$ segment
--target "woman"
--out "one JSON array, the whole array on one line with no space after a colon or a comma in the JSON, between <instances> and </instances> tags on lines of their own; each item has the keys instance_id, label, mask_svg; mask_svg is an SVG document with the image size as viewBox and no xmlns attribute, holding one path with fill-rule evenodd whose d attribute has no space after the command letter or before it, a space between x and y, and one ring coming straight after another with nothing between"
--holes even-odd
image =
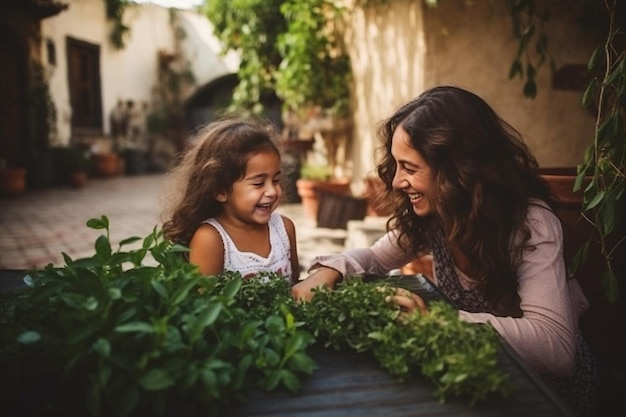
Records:
<instances>
[{"instance_id":1,"label":"woman","mask_svg":"<svg viewBox=\"0 0 626 417\"><path fill-rule=\"evenodd\" d=\"M499 117L487 103L475 94L456 87L442 86L427 91L395 112L381 127L379 135L383 143L383 157L376 169L384 184L393 213L388 223L388 233L369 248L349 250L339 255L316 258L310 270L311 274L292 289L293 297L306 301L313 296L312 289L322 285L332 286L344 276L366 273L385 274L426 253L432 252L435 285L459 308L460 319L470 322L490 323L529 365L541 375L578 410L587 416L595 413L596 370L594 361L578 329L578 317L587 309L588 303L576 281L568 280L563 254L563 236L560 222L553 210L554 203L548 187L539 174L538 165L516 130ZM420 296L398 289L392 300L410 312L416 309L426 312L427 308Z\"/></svg>"}]
</instances>

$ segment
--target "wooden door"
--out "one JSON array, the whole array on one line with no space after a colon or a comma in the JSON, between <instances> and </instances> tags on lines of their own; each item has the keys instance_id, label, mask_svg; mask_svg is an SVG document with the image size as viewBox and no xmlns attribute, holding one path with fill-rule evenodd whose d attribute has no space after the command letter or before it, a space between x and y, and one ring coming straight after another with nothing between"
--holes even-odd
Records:
<instances>
[{"instance_id":1,"label":"wooden door","mask_svg":"<svg viewBox=\"0 0 626 417\"><path fill-rule=\"evenodd\" d=\"M17 46L8 42L0 42L0 160L6 165L20 165L23 159L22 145L25 141L24 120L24 102L25 98L24 83L24 70Z\"/></svg>"},{"instance_id":2,"label":"wooden door","mask_svg":"<svg viewBox=\"0 0 626 417\"><path fill-rule=\"evenodd\" d=\"M68 75L69 79L70 99L72 110L72 130L88 133L102 133L102 111L100 77L100 50L99 46L67 37Z\"/></svg>"}]
</instances>

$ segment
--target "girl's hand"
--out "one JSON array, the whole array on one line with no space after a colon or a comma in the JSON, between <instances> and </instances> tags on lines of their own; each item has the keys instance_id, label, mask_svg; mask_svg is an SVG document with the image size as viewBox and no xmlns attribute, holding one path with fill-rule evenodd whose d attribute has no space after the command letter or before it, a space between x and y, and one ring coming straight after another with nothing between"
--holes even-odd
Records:
<instances>
[{"instance_id":1,"label":"girl's hand","mask_svg":"<svg viewBox=\"0 0 626 417\"><path fill-rule=\"evenodd\" d=\"M321 267L314 270L308 277L294 285L291 290L292 296L295 299L299 301L310 301L314 295L312 291L314 289L326 285L331 288L333 288L336 282L341 278L341 273L331 268Z\"/></svg>"},{"instance_id":2,"label":"girl's hand","mask_svg":"<svg viewBox=\"0 0 626 417\"><path fill-rule=\"evenodd\" d=\"M417 308L421 315L426 315L428 312L426 305L423 299L419 296L408 290L400 288L395 288L395 295L387 296L385 301L394 303L400 307L404 314L412 314Z\"/></svg>"}]
</instances>

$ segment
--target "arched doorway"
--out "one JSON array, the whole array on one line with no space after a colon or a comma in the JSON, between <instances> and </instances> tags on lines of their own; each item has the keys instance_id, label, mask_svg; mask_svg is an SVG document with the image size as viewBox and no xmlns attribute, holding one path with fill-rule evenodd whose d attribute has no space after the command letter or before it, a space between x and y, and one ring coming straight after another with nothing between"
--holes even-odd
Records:
<instances>
[{"instance_id":1,"label":"arched doorway","mask_svg":"<svg viewBox=\"0 0 626 417\"><path fill-rule=\"evenodd\" d=\"M198 88L194 94L187 99L185 106L186 119L188 131L192 131L214 120L227 109L232 100L234 90L239 82L236 74L230 74L217 78ZM261 101L264 107L264 111L263 116L275 123L282 130L281 107L281 102L274 94L263 97Z\"/></svg>"}]
</instances>

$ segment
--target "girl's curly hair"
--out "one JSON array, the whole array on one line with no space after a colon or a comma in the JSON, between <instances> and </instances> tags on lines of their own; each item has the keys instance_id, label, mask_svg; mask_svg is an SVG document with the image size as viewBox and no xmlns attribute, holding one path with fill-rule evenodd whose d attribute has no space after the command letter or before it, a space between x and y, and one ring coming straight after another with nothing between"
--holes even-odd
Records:
<instances>
[{"instance_id":1,"label":"girl's curly hair","mask_svg":"<svg viewBox=\"0 0 626 417\"><path fill-rule=\"evenodd\" d=\"M203 220L216 216L221 211L221 203L215 199L218 194L231 191L234 183L244 176L248 159L255 154L262 152L274 152L280 156L280 152L276 142L278 135L277 129L269 122L259 118L231 116L214 121L198 131L192 138L174 168L168 173L165 188L165 208L162 216L164 237L173 242L188 245L193 233Z\"/></svg>"}]
</instances>

